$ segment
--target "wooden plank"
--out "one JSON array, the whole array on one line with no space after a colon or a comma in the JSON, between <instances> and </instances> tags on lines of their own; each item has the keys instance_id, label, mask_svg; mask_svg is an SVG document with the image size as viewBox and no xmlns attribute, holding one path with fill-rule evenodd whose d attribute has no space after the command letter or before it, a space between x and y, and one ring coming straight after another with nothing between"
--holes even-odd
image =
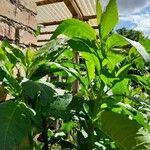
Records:
<instances>
[{"instance_id":1,"label":"wooden plank","mask_svg":"<svg viewBox=\"0 0 150 150\"><path fill-rule=\"evenodd\" d=\"M47 31L39 33L42 35L47 34L45 35L49 34L53 34L55 32L53 31Z\"/></svg>"},{"instance_id":2,"label":"wooden plank","mask_svg":"<svg viewBox=\"0 0 150 150\"><path fill-rule=\"evenodd\" d=\"M85 21L89 21L90 19L94 19L98 16L94 15L89 15L91 16L84 16L83 19Z\"/></svg>"},{"instance_id":3,"label":"wooden plank","mask_svg":"<svg viewBox=\"0 0 150 150\"><path fill-rule=\"evenodd\" d=\"M96 29L100 29L99 28L98 26L92 26L92 28Z\"/></svg>"},{"instance_id":4,"label":"wooden plank","mask_svg":"<svg viewBox=\"0 0 150 150\"><path fill-rule=\"evenodd\" d=\"M73 0L64 0L64 2L68 8L74 18L82 19L83 18L82 14L77 5L75 1Z\"/></svg>"},{"instance_id":5,"label":"wooden plank","mask_svg":"<svg viewBox=\"0 0 150 150\"><path fill-rule=\"evenodd\" d=\"M63 0L38 0L40 1L36 1L36 5L39 6L50 4L54 3L63 2Z\"/></svg>"},{"instance_id":6,"label":"wooden plank","mask_svg":"<svg viewBox=\"0 0 150 150\"><path fill-rule=\"evenodd\" d=\"M51 40L49 39L40 39L42 40L38 40L38 42L47 42Z\"/></svg>"},{"instance_id":7,"label":"wooden plank","mask_svg":"<svg viewBox=\"0 0 150 150\"><path fill-rule=\"evenodd\" d=\"M44 26L56 25L60 25L58 24L62 23L63 20L58 21L48 22L38 23Z\"/></svg>"}]
</instances>

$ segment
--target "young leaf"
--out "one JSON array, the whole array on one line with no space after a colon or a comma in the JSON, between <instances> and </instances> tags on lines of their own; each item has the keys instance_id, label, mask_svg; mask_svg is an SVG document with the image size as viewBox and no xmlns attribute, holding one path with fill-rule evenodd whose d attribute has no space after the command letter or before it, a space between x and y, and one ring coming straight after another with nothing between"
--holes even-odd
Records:
<instances>
[{"instance_id":1,"label":"young leaf","mask_svg":"<svg viewBox=\"0 0 150 150\"><path fill-rule=\"evenodd\" d=\"M109 34L115 26L117 24L118 20L118 12L116 0L110 0L107 6L105 11L102 16L101 23L101 34L102 38L103 38Z\"/></svg>"}]
</instances>

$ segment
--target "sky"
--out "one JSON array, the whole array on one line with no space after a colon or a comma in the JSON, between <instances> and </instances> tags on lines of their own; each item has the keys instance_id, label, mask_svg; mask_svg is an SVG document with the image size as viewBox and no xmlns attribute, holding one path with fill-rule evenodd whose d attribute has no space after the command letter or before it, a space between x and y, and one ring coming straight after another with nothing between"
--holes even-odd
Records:
<instances>
[{"instance_id":1,"label":"sky","mask_svg":"<svg viewBox=\"0 0 150 150\"><path fill-rule=\"evenodd\" d=\"M120 28L125 27L131 29L133 29L141 31L146 35L144 36L150 37L150 0L117 0L119 8L119 12L120 20L119 25L118 23L117 28ZM104 5L106 5L108 1L109 0L101 0Z\"/></svg>"}]
</instances>

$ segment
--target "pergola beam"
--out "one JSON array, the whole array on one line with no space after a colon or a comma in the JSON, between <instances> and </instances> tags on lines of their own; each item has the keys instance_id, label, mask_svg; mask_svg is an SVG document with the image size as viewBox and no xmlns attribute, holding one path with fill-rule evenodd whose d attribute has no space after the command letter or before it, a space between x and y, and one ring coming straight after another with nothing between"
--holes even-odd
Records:
<instances>
[{"instance_id":1,"label":"pergola beam","mask_svg":"<svg viewBox=\"0 0 150 150\"><path fill-rule=\"evenodd\" d=\"M50 4L54 3L63 2L63 0L40 0L36 2L36 5L39 6Z\"/></svg>"},{"instance_id":2,"label":"pergola beam","mask_svg":"<svg viewBox=\"0 0 150 150\"><path fill-rule=\"evenodd\" d=\"M39 23L42 25L46 26L55 25L59 25L60 23L64 21L65 20L61 20L61 21L47 22ZM96 17L96 15L92 15L90 16L85 16L83 17L83 21L89 21L91 19L95 19Z\"/></svg>"},{"instance_id":3,"label":"pergola beam","mask_svg":"<svg viewBox=\"0 0 150 150\"><path fill-rule=\"evenodd\" d=\"M39 33L42 35L53 34L55 32L53 31L47 31Z\"/></svg>"},{"instance_id":4,"label":"pergola beam","mask_svg":"<svg viewBox=\"0 0 150 150\"><path fill-rule=\"evenodd\" d=\"M88 16L84 16L83 19L85 21L89 21L90 19L94 19L98 16L94 15L90 15Z\"/></svg>"},{"instance_id":5,"label":"pergola beam","mask_svg":"<svg viewBox=\"0 0 150 150\"><path fill-rule=\"evenodd\" d=\"M58 25L64 21L65 20L63 20L59 21L48 22L38 23L44 26L57 25Z\"/></svg>"},{"instance_id":6,"label":"pergola beam","mask_svg":"<svg viewBox=\"0 0 150 150\"><path fill-rule=\"evenodd\" d=\"M77 18L82 19L83 18L82 13L79 9L75 1L73 0L64 0L64 2L71 13L74 18Z\"/></svg>"}]
</instances>

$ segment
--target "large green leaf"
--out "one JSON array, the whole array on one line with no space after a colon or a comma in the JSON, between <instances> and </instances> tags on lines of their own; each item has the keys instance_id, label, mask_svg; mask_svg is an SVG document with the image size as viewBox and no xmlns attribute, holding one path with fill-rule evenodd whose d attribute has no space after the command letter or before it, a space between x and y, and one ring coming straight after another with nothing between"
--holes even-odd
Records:
<instances>
[{"instance_id":1,"label":"large green leaf","mask_svg":"<svg viewBox=\"0 0 150 150\"><path fill-rule=\"evenodd\" d=\"M29 133L31 129L31 119L34 115L34 112L25 104L21 102L17 101L8 101L10 102L1 103L0 106L0 123L1 121L0 128L0 136L1 134L0 143L0 149L3 150L12 150L27 149L28 145L29 147L29 138L28 140Z\"/></svg>"},{"instance_id":2,"label":"large green leaf","mask_svg":"<svg viewBox=\"0 0 150 150\"><path fill-rule=\"evenodd\" d=\"M105 11L102 16L101 21L101 34L102 38L103 38L109 34L115 26L117 24L118 20L118 12L116 0L110 0L107 6Z\"/></svg>"},{"instance_id":3,"label":"large green leaf","mask_svg":"<svg viewBox=\"0 0 150 150\"><path fill-rule=\"evenodd\" d=\"M81 52L81 56L86 60L86 64L87 74L89 81L90 82L94 79L96 71L99 73L100 73L100 63L98 59L93 53L85 52Z\"/></svg>"},{"instance_id":4,"label":"large green leaf","mask_svg":"<svg viewBox=\"0 0 150 150\"><path fill-rule=\"evenodd\" d=\"M54 86L51 84L47 82L46 83L34 81L28 80L22 83L23 90L23 94L29 97L34 100L40 99L39 100L41 105L44 106L45 106L54 100L53 97L56 93L55 89L54 91Z\"/></svg>"},{"instance_id":5,"label":"large green leaf","mask_svg":"<svg viewBox=\"0 0 150 150\"><path fill-rule=\"evenodd\" d=\"M150 148L150 133L141 126L136 121L128 119L127 117L120 114L115 113L110 111L103 111L101 114L100 118L101 124L101 130L108 136L113 139L121 150L149 150Z\"/></svg>"},{"instance_id":6,"label":"large green leaf","mask_svg":"<svg viewBox=\"0 0 150 150\"><path fill-rule=\"evenodd\" d=\"M49 109L49 114L58 118L62 116L60 115L63 115L63 112L64 114L69 104L71 103L72 99L72 95L70 94L63 94L65 95L60 95L56 96L54 102L50 104Z\"/></svg>"},{"instance_id":7,"label":"large green leaf","mask_svg":"<svg viewBox=\"0 0 150 150\"><path fill-rule=\"evenodd\" d=\"M106 58L103 62L103 66L107 65L109 69L109 70L113 71L116 65L120 63L124 58L125 57L121 54L117 53L114 51L107 51L107 60Z\"/></svg>"},{"instance_id":8,"label":"large green leaf","mask_svg":"<svg viewBox=\"0 0 150 150\"><path fill-rule=\"evenodd\" d=\"M117 34L114 34L112 35L107 39L106 44L108 49L112 48L118 46L116 47L124 46L129 44L129 42L124 39L121 35Z\"/></svg>"},{"instance_id":9,"label":"large green leaf","mask_svg":"<svg viewBox=\"0 0 150 150\"><path fill-rule=\"evenodd\" d=\"M143 46L138 42L134 41L124 37L124 39L130 43L138 52L143 58L146 62L150 64L150 56Z\"/></svg>"},{"instance_id":10,"label":"large green leaf","mask_svg":"<svg viewBox=\"0 0 150 150\"><path fill-rule=\"evenodd\" d=\"M14 61L15 59L21 63L22 63L22 65L26 66L26 63L25 56L22 51L21 49L17 48L17 47L12 45L7 41L3 41L2 46L3 48L6 52L8 56L8 58L9 56L11 60L13 57ZM16 62L11 62L14 63Z\"/></svg>"},{"instance_id":11,"label":"large green leaf","mask_svg":"<svg viewBox=\"0 0 150 150\"><path fill-rule=\"evenodd\" d=\"M26 77L30 78L35 71L42 65L50 61L54 61L61 55L65 48L64 45L68 39L69 38L64 38L62 39L58 39L49 41L49 42L44 45L39 49L36 51L32 57L32 62L29 69L28 76Z\"/></svg>"},{"instance_id":12,"label":"large green leaf","mask_svg":"<svg viewBox=\"0 0 150 150\"><path fill-rule=\"evenodd\" d=\"M100 1L101 0L96 0L96 11L97 19L97 23L100 27L100 25L102 14L102 7Z\"/></svg>"},{"instance_id":13,"label":"large green leaf","mask_svg":"<svg viewBox=\"0 0 150 150\"><path fill-rule=\"evenodd\" d=\"M128 94L129 90L129 82L128 84L129 80L129 79L124 78L124 79L120 81L115 84L114 85L112 89L112 91L114 95L119 95L124 94L122 95L127 94Z\"/></svg>"},{"instance_id":14,"label":"large green leaf","mask_svg":"<svg viewBox=\"0 0 150 150\"><path fill-rule=\"evenodd\" d=\"M80 38L87 40L95 40L96 38L96 33L93 28L89 25L88 24L76 19L70 19L66 20L61 24L59 26L56 30L51 38L51 39L55 39L57 37L61 34L63 34L71 38L77 37Z\"/></svg>"}]
</instances>

